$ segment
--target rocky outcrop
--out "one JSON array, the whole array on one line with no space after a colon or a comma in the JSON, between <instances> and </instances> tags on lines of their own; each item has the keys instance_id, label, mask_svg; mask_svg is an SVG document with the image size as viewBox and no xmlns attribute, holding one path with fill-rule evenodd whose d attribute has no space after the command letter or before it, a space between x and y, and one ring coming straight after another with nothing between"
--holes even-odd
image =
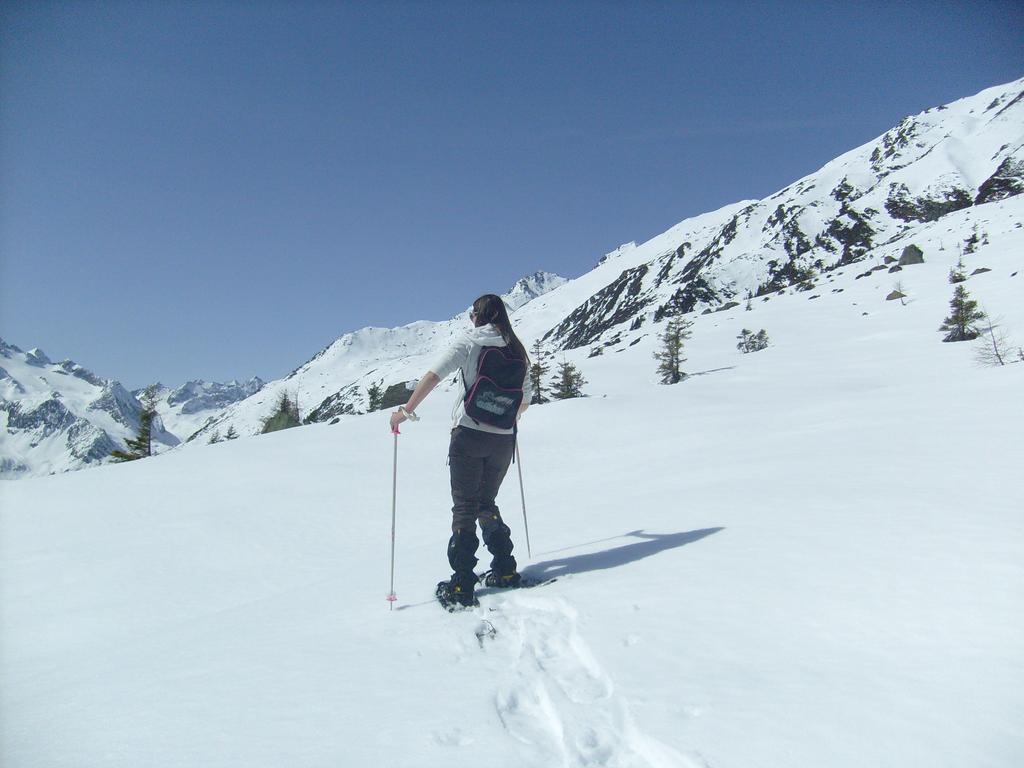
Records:
<instances>
[{"instance_id":1,"label":"rocky outcrop","mask_svg":"<svg viewBox=\"0 0 1024 768\"><path fill-rule=\"evenodd\" d=\"M607 330L631 319L647 305L640 297L644 277L650 268L646 264L635 268L624 270L616 280L598 292L568 315L559 325L544 335L543 340L556 342L560 347L569 349L585 346L599 337Z\"/></svg>"},{"instance_id":2,"label":"rocky outcrop","mask_svg":"<svg viewBox=\"0 0 1024 768\"><path fill-rule=\"evenodd\" d=\"M1024 160L1007 157L1000 164L996 171L979 186L978 193L974 201L976 205L997 201L1020 194L1024 191Z\"/></svg>"},{"instance_id":3,"label":"rocky outcrop","mask_svg":"<svg viewBox=\"0 0 1024 768\"><path fill-rule=\"evenodd\" d=\"M885 203L886 210L893 218L905 221L932 222L949 213L969 207L975 203L969 190L958 187L951 187L931 196L923 195L912 198L906 184L894 184L890 185L890 191Z\"/></svg>"}]
</instances>

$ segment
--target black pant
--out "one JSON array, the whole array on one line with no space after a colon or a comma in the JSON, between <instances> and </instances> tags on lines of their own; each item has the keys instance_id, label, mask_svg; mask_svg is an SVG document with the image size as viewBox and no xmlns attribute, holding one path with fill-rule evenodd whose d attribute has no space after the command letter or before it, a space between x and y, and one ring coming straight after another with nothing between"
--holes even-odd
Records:
<instances>
[{"instance_id":1,"label":"black pant","mask_svg":"<svg viewBox=\"0 0 1024 768\"><path fill-rule=\"evenodd\" d=\"M452 431L449 453L449 462L453 503L452 536L448 549L449 561L456 572L468 575L476 563L475 552L478 545L475 526L479 522L485 544L493 556L492 570L500 574L514 573L516 568L509 529L502 519L495 501L500 486L510 465L514 451L515 437L510 434L497 434L460 426Z\"/></svg>"}]
</instances>

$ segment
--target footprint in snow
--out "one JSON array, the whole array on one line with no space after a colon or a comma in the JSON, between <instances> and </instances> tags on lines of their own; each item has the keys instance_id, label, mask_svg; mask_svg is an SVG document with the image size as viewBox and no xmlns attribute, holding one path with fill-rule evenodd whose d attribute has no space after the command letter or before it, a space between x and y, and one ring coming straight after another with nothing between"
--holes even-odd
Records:
<instances>
[{"instance_id":1,"label":"footprint in snow","mask_svg":"<svg viewBox=\"0 0 1024 768\"><path fill-rule=\"evenodd\" d=\"M698 764L639 731L623 698L616 694L613 683L578 632L576 611L564 600L513 593L505 596L492 618L496 632L487 652L509 654L508 675L501 683L495 704L501 724L523 747L525 764L578 768L603 766L619 768L693 768Z\"/></svg>"}]
</instances>

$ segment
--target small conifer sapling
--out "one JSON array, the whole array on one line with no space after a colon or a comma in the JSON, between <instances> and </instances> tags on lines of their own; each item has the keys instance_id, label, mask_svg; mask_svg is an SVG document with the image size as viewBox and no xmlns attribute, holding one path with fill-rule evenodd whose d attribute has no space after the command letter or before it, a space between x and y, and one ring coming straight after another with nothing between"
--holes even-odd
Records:
<instances>
[{"instance_id":1,"label":"small conifer sapling","mask_svg":"<svg viewBox=\"0 0 1024 768\"><path fill-rule=\"evenodd\" d=\"M367 388L367 399L368 403L367 408L367 412L373 412L381 409L383 401L383 391L379 382L372 382Z\"/></svg>"},{"instance_id":2,"label":"small conifer sapling","mask_svg":"<svg viewBox=\"0 0 1024 768\"><path fill-rule=\"evenodd\" d=\"M583 396L582 388L587 382L574 364L563 359L559 365L555 380L552 387L551 396L556 399L569 399Z\"/></svg>"},{"instance_id":3,"label":"small conifer sapling","mask_svg":"<svg viewBox=\"0 0 1024 768\"><path fill-rule=\"evenodd\" d=\"M659 363L657 370L660 378L660 383L668 385L677 383L687 376L681 369L681 364L687 360L683 355L684 344L692 335L692 322L682 317L673 317L669 321L663 334L659 337L662 345L660 349L654 353L654 357Z\"/></svg>"},{"instance_id":4,"label":"small conifer sapling","mask_svg":"<svg viewBox=\"0 0 1024 768\"><path fill-rule=\"evenodd\" d=\"M976 301L971 298L962 284L956 284L950 304L951 311L949 317L945 318L939 330L947 332L942 342L951 342L968 341L977 338L980 332L977 323L985 318L985 314L978 307Z\"/></svg>"},{"instance_id":5,"label":"small conifer sapling","mask_svg":"<svg viewBox=\"0 0 1024 768\"><path fill-rule=\"evenodd\" d=\"M736 338L738 338L737 349L745 354L762 350L769 346L769 339L766 330L762 329L755 333L749 330L744 328Z\"/></svg>"},{"instance_id":6,"label":"small conifer sapling","mask_svg":"<svg viewBox=\"0 0 1024 768\"><path fill-rule=\"evenodd\" d=\"M536 340L531 349L532 353L532 358L529 370L529 375L532 387L531 405L542 404L550 401L545 395L546 388L543 384L543 379L550 369L550 366L544 363L540 340Z\"/></svg>"}]
</instances>

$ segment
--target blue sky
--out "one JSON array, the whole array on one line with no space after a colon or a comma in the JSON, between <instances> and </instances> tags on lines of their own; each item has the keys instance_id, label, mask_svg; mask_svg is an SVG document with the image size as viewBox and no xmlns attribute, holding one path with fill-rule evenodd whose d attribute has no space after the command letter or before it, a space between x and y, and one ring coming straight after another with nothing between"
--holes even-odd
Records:
<instances>
[{"instance_id":1,"label":"blue sky","mask_svg":"<svg viewBox=\"0 0 1024 768\"><path fill-rule=\"evenodd\" d=\"M483 292L500 292L538 268L577 277L620 242L645 240L686 218L744 198L762 198L889 128L904 116L1024 75L1024 6L1018 2L628 3L8 2L0 6L0 337L26 348L40 345L53 359L70 357L133 388L157 380L173 386L191 378L281 377L345 331L450 317Z\"/></svg>"}]
</instances>

